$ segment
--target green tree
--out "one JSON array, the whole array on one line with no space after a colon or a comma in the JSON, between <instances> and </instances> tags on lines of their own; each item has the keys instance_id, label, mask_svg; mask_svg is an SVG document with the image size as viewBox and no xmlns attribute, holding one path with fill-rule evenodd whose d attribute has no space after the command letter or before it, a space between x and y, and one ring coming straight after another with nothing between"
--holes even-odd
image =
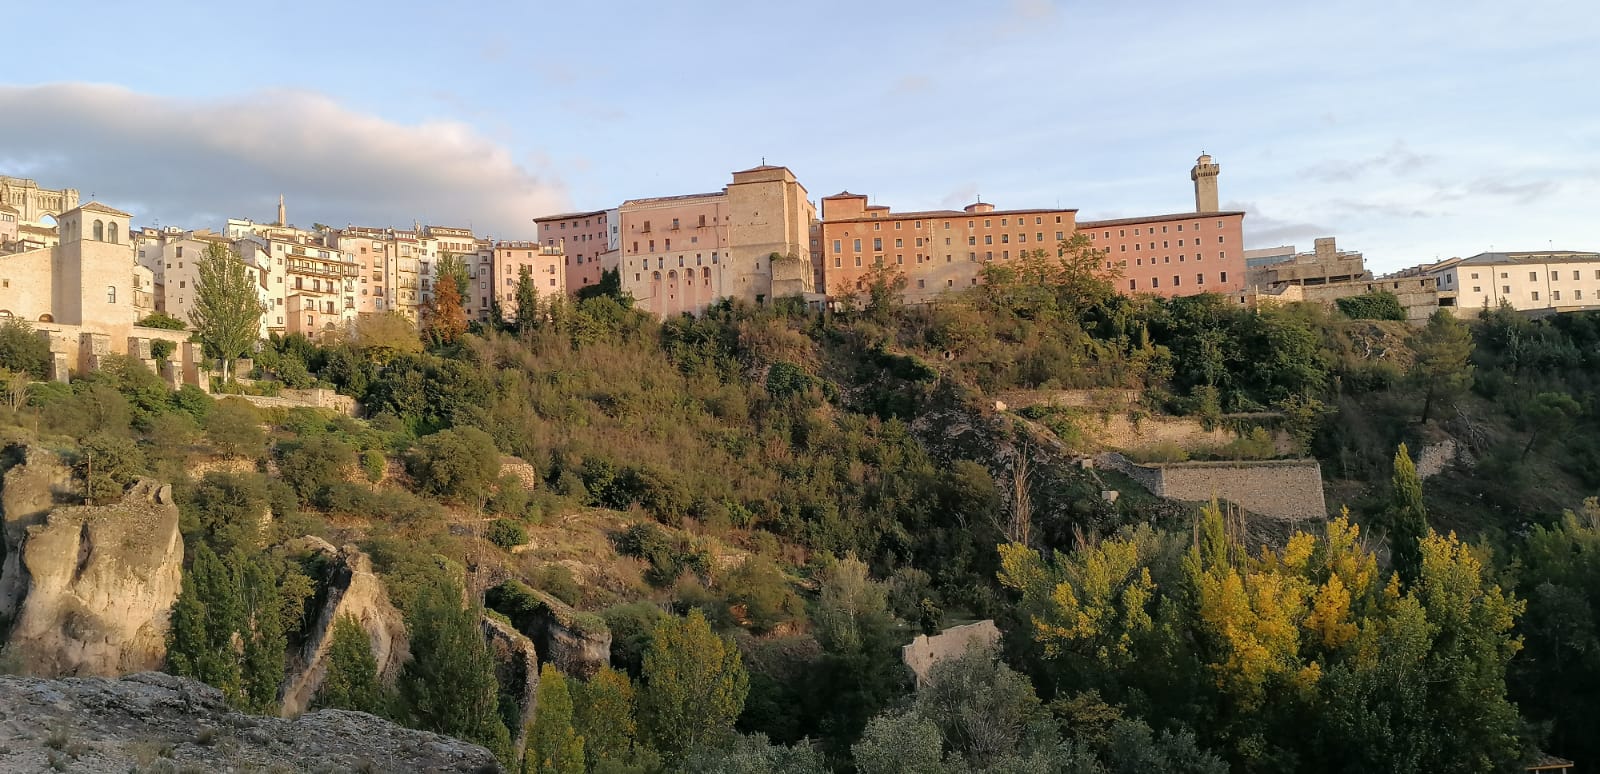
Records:
<instances>
[{"instance_id":1,"label":"green tree","mask_svg":"<svg viewBox=\"0 0 1600 774\"><path fill-rule=\"evenodd\" d=\"M643 659L643 684L639 697L641 731L652 747L673 760L680 760L687 751L729 731L742 710L750 683L737 647L712 631L702 612L693 609L686 618L665 618L656 626Z\"/></svg>"},{"instance_id":2,"label":"green tree","mask_svg":"<svg viewBox=\"0 0 1600 774\"><path fill-rule=\"evenodd\" d=\"M805 743L789 746L772 743L766 735L757 733L749 735L737 735L722 745L700 747L693 751L680 769L686 774L826 774L828 768L822 756Z\"/></svg>"},{"instance_id":3,"label":"green tree","mask_svg":"<svg viewBox=\"0 0 1600 774\"><path fill-rule=\"evenodd\" d=\"M1569 394L1562 392L1542 392L1535 396L1527 411L1526 418L1531 431L1529 438L1521 454L1524 461L1535 447L1568 426L1572 420L1582 412L1582 407Z\"/></svg>"},{"instance_id":4,"label":"green tree","mask_svg":"<svg viewBox=\"0 0 1600 774\"><path fill-rule=\"evenodd\" d=\"M476 427L458 427L437 432L421 438L407 458L408 470L422 491L480 506L488 497L500 471L500 457L492 436Z\"/></svg>"},{"instance_id":5,"label":"green tree","mask_svg":"<svg viewBox=\"0 0 1600 774\"><path fill-rule=\"evenodd\" d=\"M240 574L239 586L245 614L239 633L243 643L241 683L243 688L240 704L246 711L259 714L271 714L277 706L277 690L284 678L287 641L282 614L283 606L273 561L265 556L251 558L238 550L229 558Z\"/></svg>"},{"instance_id":6,"label":"green tree","mask_svg":"<svg viewBox=\"0 0 1600 774\"><path fill-rule=\"evenodd\" d=\"M317 708L334 708L382 714L385 709L383 692L378 680L376 663L367 633L353 617L346 615L336 620L332 630L325 678L318 690L313 703Z\"/></svg>"},{"instance_id":7,"label":"green tree","mask_svg":"<svg viewBox=\"0 0 1600 774\"><path fill-rule=\"evenodd\" d=\"M944 762L943 741L939 727L936 723L914 712L896 712L876 716L867 724L861 739L852 746L852 755L858 774L936 774L953 770Z\"/></svg>"},{"instance_id":8,"label":"green tree","mask_svg":"<svg viewBox=\"0 0 1600 774\"><path fill-rule=\"evenodd\" d=\"M266 432L261 426L260 414L253 405L240 398L233 397L217 401L205 415L203 427L206 440L224 455L237 457L256 458L264 454L266 445Z\"/></svg>"},{"instance_id":9,"label":"green tree","mask_svg":"<svg viewBox=\"0 0 1600 774\"><path fill-rule=\"evenodd\" d=\"M466 331L467 323L463 300L467 290L467 279L464 264L452 254L444 253L438 260L432 295L421 305L422 331L433 344L441 346L455 344Z\"/></svg>"},{"instance_id":10,"label":"green tree","mask_svg":"<svg viewBox=\"0 0 1600 774\"><path fill-rule=\"evenodd\" d=\"M208 546L201 542L196 547L190 569L184 574L180 596L173 610L168 640L168 660L173 672L181 676L192 677L220 689L230 702L239 702L243 692L241 663L234 646L234 637L240 629L246 613L238 578Z\"/></svg>"},{"instance_id":11,"label":"green tree","mask_svg":"<svg viewBox=\"0 0 1600 774\"><path fill-rule=\"evenodd\" d=\"M607 665L585 683L572 682L574 728L584 742L584 748L591 769L599 768L601 761L623 762L630 757L637 735L634 686L626 673L613 670Z\"/></svg>"},{"instance_id":12,"label":"green tree","mask_svg":"<svg viewBox=\"0 0 1600 774\"><path fill-rule=\"evenodd\" d=\"M37 379L46 379L50 363L50 352L48 342L36 334L30 323L20 318L9 317L0 321L0 368L28 374Z\"/></svg>"},{"instance_id":13,"label":"green tree","mask_svg":"<svg viewBox=\"0 0 1600 774\"><path fill-rule=\"evenodd\" d=\"M531 331L536 327L538 320L538 291L531 275L531 268L525 265L519 268L518 279L515 290L516 314L516 325L518 330L525 334Z\"/></svg>"},{"instance_id":14,"label":"green tree","mask_svg":"<svg viewBox=\"0 0 1600 774\"><path fill-rule=\"evenodd\" d=\"M575 732L573 720L574 708L565 677L550 663L542 665L537 693L537 709L528 737L528 744L523 771L527 774L582 774L585 770L585 740Z\"/></svg>"},{"instance_id":15,"label":"green tree","mask_svg":"<svg viewBox=\"0 0 1600 774\"><path fill-rule=\"evenodd\" d=\"M1473 350L1472 335L1466 324L1458 320L1448 311L1442 309L1435 311L1424 328L1413 335L1409 343L1416 356L1410 374L1411 381L1425 394L1421 422L1426 423L1439 402L1452 400L1472 386L1474 368L1470 361Z\"/></svg>"},{"instance_id":16,"label":"green tree","mask_svg":"<svg viewBox=\"0 0 1600 774\"><path fill-rule=\"evenodd\" d=\"M185 330L188 326L186 322L161 311L156 311L137 321L137 326L169 330Z\"/></svg>"},{"instance_id":17,"label":"green tree","mask_svg":"<svg viewBox=\"0 0 1600 774\"><path fill-rule=\"evenodd\" d=\"M494 674L494 662L479 628L480 610L462 605L460 589L448 581L431 581L420 590L407 616L411 637L412 658L402 673L401 697L413 723L418 727L485 745L504 761L510 756L510 735L498 713L498 687Z\"/></svg>"},{"instance_id":18,"label":"green tree","mask_svg":"<svg viewBox=\"0 0 1600 774\"><path fill-rule=\"evenodd\" d=\"M252 276L253 272L232 249L221 243L211 243L196 264L195 296L189 319L201 340L212 353L221 359L224 379L231 379L232 361L248 353L258 340L262 314L266 311L259 299L257 286Z\"/></svg>"},{"instance_id":19,"label":"green tree","mask_svg":"<svg viewBox=\"0 0 1600 774\"><path fill-rule=\"evenodd\" d=\"M1392 562L1404 586L1409 588L1419 579L1422 567L1421 545L1429 532L1426 509L1423 501L1421 480L1405 444L1400 444L1394 459L1391 501L1386 515L1390 530Z\"/></svg>"},{"instance_id":20,"label":"green tree","mask_svg":"<svg viewBox=\"0 0 1600 774\"><path fill-rule=\"evenodd\" d=\"M137 479L145 465L144 454L133 440L125 436L102 432L91 436L81 443L76 469L85 482L88 499L97 503L109 502L120 498L125 489Z\"/></svg>"}]
</instances>

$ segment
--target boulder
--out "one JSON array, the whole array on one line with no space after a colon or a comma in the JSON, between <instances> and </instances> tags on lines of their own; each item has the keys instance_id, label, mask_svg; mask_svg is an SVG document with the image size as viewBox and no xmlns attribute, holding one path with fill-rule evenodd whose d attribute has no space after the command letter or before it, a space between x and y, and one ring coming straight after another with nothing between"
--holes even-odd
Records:
<instances>
[{"instance_id":1,"label":"boulder","mask_svg":"<svg viewBox=\"0 0 1600 774\"><path fill-rule=\"evenodd\" d=\"M516 628L532 640L543 662L551 662L565 674L587 680L610 662L611 632L597 615L579 612L555 597L512 580L491 589L486 596L488 606L506 616Z\"/></svg>"},{"instance_id":2,"label":"boulder","mask_svg":"<svg viewBox=\"0 0 1600 774\"><path fill-rule=\"evenodd\" d=\"M180 591L184 545L179 530L179 512L169 486L142 478L117 503L95 506L56 506L40 522L27 525L19 545L8 547L8 559L16 551L24 590L7 642L7 651L23 673L42 676L117 675L160 668L165 660L169 613Z\"/></svg>"},{"instance_id":3,"label":"boulder","mask_svg":"<svg viewBox=\"0 0 1600 774\"><path fill-rule=\"evenodd\" d=\"M20 449L22 460L6 472L0 485L0 515L3 519L3 544L0 548L4 561L0 568L0 621L8 622L14 619L27 591L28 581L21 560L21 548L30 526L42 524L49 512L59 505L79 503L81 499L73 481L72 472L54 453L34 447Z\"/></svg>"},{"instance_id":4,"label":"boulder","mask_svg":"<svg viewBox=\"0 0 1600 774\"><path fill-rule=\"evenodd\" d=\"M517 724L511 729L515 759L521 759L526 746L527 730L534 717L539 679L539 664L534 644L513 626L496 613L486 612L481 621L482 632L495 663L495 671L502 695L512 698L519 710Z\"/></svg>"},{"instance_id":5,"label":"boulder","mask_svg":"<svg viewBox=\"0 0 1600 774\"><path fill-rule=\"evenodd\" d=\"M380 682L392 687L409 655L409 641L402 614L391 602L383 582L373 571L370 558L353 544L337 550L325 541L309 536L291 542L290 547L325 554L330 561L325 580L326 595L308 637L285 682L280 713L287 718L307 710L325 678L334 624L344 615L353 618L368 635Z\"/></svg>"},{"instance_id":6,"label":"boulder","mask_svg":"<svg viewBox=\"0 0 1600 774\"><path fill-rule=\"evenodd\" d=\"M365 713L329 709L305 714L291 720L240 714L226 706L220 691L197 681L159 673L141 673L119 679L79 678L56 680L0 676L0 771L62 771L85 772L183 771L500 772L495 756L481 746L432 733L408 729Z\"/></svg>"}]
</instances>

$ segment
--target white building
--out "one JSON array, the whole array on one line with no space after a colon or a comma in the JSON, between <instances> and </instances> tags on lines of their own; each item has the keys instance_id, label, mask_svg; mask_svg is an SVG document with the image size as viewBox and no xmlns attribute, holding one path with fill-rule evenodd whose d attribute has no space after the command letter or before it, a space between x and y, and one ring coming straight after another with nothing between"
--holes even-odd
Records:
<instances>
[{"instance_id":1,"label":"white building","mask_svg":"<svg viewBox=\"0 0 1600 774\"><path fill-rule=\"evenodd\" d=\"M1600 253L1553 250L1541 251L1483 253L1465 258L1454 258L1423 266L1412 271L1437 278L1440 307L1457 307L1467 313L1496 308L1503 302L1519 310L1571 310L1600 307Z\"/></svg>"}]
</instances>

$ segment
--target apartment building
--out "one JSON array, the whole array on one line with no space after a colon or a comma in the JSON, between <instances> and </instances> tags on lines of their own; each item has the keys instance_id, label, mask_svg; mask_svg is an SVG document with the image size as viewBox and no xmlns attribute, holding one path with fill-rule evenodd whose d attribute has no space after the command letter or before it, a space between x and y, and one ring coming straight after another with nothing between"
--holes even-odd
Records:
<instances>
[{"instance_id":1,"label":"apartment building","mask_svg":"<svg viewBox=\"0 0 1600 774\"><path fill-rule=\"evenodd\" d=\"M1463 313L1472 314L1506 303L1519 310L1574 310L1600 306L1600 253L1564 250L1488 252L1464 258L1454 258L1400 272L1398 277L1419 274L1437 279L1440 307L1458 307Z\"/></svg>"},{"instance_id":2,"label":"apartment building","mask_svg":"<svg viewBox=\"0 0 1600 774\"><path fill-rule=\"evenodd\" d=\"M492 274L489 280L493 294L498 295L503 316L507 319L516 319L521 312L517 305L516 292L522 271L527 270L541 301L567 294L571 286L568 259L560 247L543 244L539 242L507 241L495 243L493 250Z\"/></svg>"},{"instance_id":3,"label":"apartment building","mask_svg":"<svg viewBox=\"0 0 1600 774\"><path fill-rule=\"evenodd\" d=\"M597 284L603 270L617 268L618 248L620 237L620 213L617 209L557 214L533 219L537 225L537 240L544 248L558 250L565 256L566 293L575 294L584 287Z\"/></svg>"},{"instance_id":4,"label":"apartment building","mask_svg":"<svg viewBox=\"0 0 1600 774\"><path fill-rule=\"evenodd\" d=\"M0 252L6 247L17 242L19 233L20 209L0 201Z\"/></svg>"}]
</instances>

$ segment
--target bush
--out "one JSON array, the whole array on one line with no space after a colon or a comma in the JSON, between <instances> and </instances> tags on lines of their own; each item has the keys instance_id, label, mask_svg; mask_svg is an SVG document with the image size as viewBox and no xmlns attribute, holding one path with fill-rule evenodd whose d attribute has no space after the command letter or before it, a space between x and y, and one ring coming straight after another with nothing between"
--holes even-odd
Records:
<instances>
[{"instance_id":1,"label":"bush","mask_svg":"<svg viewBox=\"0 0 1600 774\"><path fill-rule=\"evenodd\" d=\"M169 340L161 339L155 339L151 341L151 354L154 359L159 360L166 360L175 352L177 347L176 343Z\"/></svg>"},{"instance_id":2,"label":"bush","mask_svg":"<svg viewBox=\"0 0 1600 774\"><path fill-rule=\"evenodd\" d=\"M1337 299L1336 304L1340 312L1353 319L1405 321L1406 313L1397 296L1389 291L1378 291L1355 296Z\"/></svg>"},{"instance_id":3,"label":"bush","mask_svg":"<svg viewBox=\"0 0 1600 774\"><path fill-rule=\"evenodd\" d=\"M322 503L326 501L324 494L330 486L344 481L346 473L357 461L354 448L335 436L323 434L296 441L281 443L278 449L280 477L293 487L303 501Z\"/></svg>"},{"instance_id":4,"label":"bush","mask_svg":"<svg viewBox=\"0 0 1600 774\"><path fill-rule=\"evenodd\" d=\"M421 491L454 499L460 502L478 504L486 499L499 471L500 464L498 451L489 435L473 426L440 431L420 439L407 459L407 467Z\"/></svg>"},{"instance_id":5,"label":"bush","mask_svg":"<svg viewBox=\"0 0 1600 774\"><path fill-rule=\"evenodd\" d=\"M224 455L251 458L258 458L265 452L266 434L260 425L261 419L258 411L253 405L239 398L226 398L215 403L204 418L205 438Z\"/></svg>"},{"instance_id":6,"label":"bush","mask_svg":"<svg viewBox=\"0 0 1600 774\"><path fill-rule=\"evenodd\" d=\"M89 499L96 502L104 502L116 499L143 471L145 463L143 454L134 442L125 436L102 433L87 438L82 444L76 467L79 474L85 479Z\"/></svg>"},{"instance_id":7,"label":"bush","mask_svg":"<svg viewBox=\"0 0 1600 774\"><path fill-rule=\"evenodd\" d=\"M376 483L382 479L386 468L386 458L381 451L374 449L368 449L361 453L360 460L361 468L370 482Z\"/></svg>"},{"instance_id":8,"label":"bush","mask_svg":"<svg viewBox=\"0 0 1600 774\"><path fill-rule=\"evenodd\" d=\"M0 367L15 372L25 372L39 379L44 379L48 372L50 360L49 344L38 335L27 321L17 318L8 318L0 322Z\"/></svg>"},{"instance_id":9,"label":"bush","mask_svg":"<svg viewBox=\"0 0 1600 774\"><path fill-rule=\"evenodd\" d=\"M185 322L164 312L158 311L150 314L137 322L137 326L169 330L184 330L188 327ZM171 341L165 343L172 345Z\"/></svg>"},{"instance_id":10,"label":"bush","mask_svg":"<svg viewBox=\"0 0 1600 774\"><path fill-rule=\"evenodd\" d=\"M511 519L501 518L491 523L486 536L489 541L504 549L509 549L527 542L528 538L527 532L521 523Z\"/></svg>"},{"instance_id":11,"label":"bush","mask_svg":"<svg viewBox=\"0 0 1600 774\"><path fill-rule=\"evenodd\" d=\"M576 606L582 600L583 590L574 577L570 569L563 565L551 563L543 566L535 572L530 580L534 587L551 595L570 605Z\"/></svg>"}]
</instances>

